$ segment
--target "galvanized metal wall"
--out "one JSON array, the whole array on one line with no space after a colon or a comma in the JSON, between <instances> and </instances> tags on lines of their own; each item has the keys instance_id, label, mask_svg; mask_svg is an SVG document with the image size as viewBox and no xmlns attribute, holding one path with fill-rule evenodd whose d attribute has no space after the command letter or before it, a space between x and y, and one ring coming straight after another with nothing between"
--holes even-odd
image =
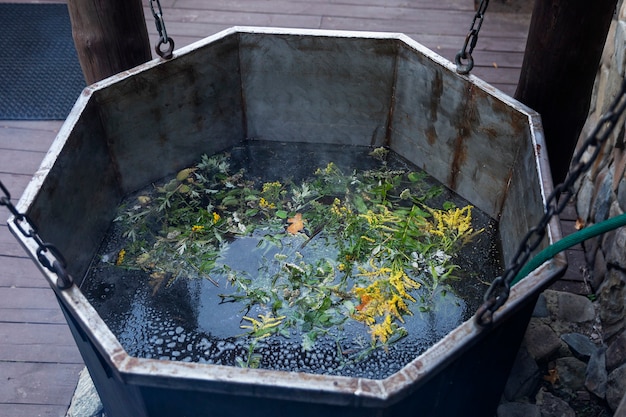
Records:
<instances>
[{"instance_id":1,"label":"galvanized metal wall","mask_svg":"<svg viewBox=\"0 0 626 417\"><path fill-rule=\"evenodd\" d=\"M385 144L394 84L395 62L398 45L385 39L364 39L353 37L328 37L322 38L293 35L270 36L242 34L240 48L242 79L245 107L245 116L248 138L291 142L332 143L367 146Z\"/></svg>"}]
</instances>

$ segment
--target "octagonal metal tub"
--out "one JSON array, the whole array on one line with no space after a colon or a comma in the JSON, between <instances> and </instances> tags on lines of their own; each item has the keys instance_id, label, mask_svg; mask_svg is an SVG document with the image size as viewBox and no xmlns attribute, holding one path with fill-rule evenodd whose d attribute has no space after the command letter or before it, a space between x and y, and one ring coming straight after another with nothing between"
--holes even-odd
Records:
<instances>
[{"instance_id":1,"label":"octagonal metal tub","mask_svg":"<svg viewBox=\"0 0 626 417\"><path fill-rule=\"evenodd\" d=\"M452 64L402 34L248 28L232 28L179 50L170 61L155 60L85 88L17 206L39 226L40 237L59 247L77 284L81 283L123 196L193 163L201 154L214 154L240 142L254 139L390 147L498 221L504 260L511 258L523 236L543 216L545 200L552 188L539 115L475 77L457 75ZM318 416L322 414L348 416L484 416L493 415L539 292L564 271L566 260L560 254L537 269L511 291L510 299L495 315L494 325L482 330L469 319L389 378L377 380L146 359L129 356L76 285L60 291L56 275L41 267L58 299L109 416ZM9 226L31 256L36 260L36 243L22 235L10 219ZM550 222L544 246L561 238L557 217Z\"/></svg>"}]
</instances>

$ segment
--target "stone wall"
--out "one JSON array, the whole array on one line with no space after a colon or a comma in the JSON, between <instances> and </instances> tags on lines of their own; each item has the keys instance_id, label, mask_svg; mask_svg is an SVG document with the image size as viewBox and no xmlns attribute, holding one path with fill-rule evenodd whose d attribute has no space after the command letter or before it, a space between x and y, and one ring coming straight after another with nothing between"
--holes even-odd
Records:
<instances>
[{"instance_id":1,"label":"stone wall","mask_svg":"<svg viewBox=\"0 0 626 417\"><path fill-rule=\"evenodd\" d=\"M601 342L606 348L606 366L608 374L607 387L611 388L621 380L622 384L621 391L623 396L623 383L626 379L626 322L625 318L626 290L626 226L583 243L587 263L589 284L596 298L595 304L599 312L599 325L602 338ZM576 189L576 207L580 225L587 226L598 223L612 217L622 214L626 211L626 130L622 119L616 130L602 148L590 171L579 180ZM589 117L579 140L579 148L589 135L620 90L622 81L626 74L626 5L621 1L609 34L595 84ZM616 398L607 398L613 409L616 405ZM584 157L589 158L588 152Z\"/></svg>"}]
</instances>

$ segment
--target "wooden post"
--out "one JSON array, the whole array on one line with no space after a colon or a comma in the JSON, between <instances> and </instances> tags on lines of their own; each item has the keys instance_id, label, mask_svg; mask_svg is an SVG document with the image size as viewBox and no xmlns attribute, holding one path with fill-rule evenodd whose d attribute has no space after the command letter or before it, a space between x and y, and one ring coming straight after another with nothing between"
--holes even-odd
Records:
<instances>
[{"instance_id":1,"label":"wooden post","mask_svg":"<svg viewBox=\"0 0 626 417\"><path fill-rule=\"evenodd\" d=\"M68 7L72 25L73 37L81 66L87 85L95 82L148 61L152 58L150 44L141 0L68 0Z\"/></svg>"},{"instance_id":2,"label":"wooden post","mask_svg":"<svg viewBox=\"0 0 626 417\"><path fill-rule=\"evenodd\" d=\"M618 0L596 0L592 2L587 0L535 0L520 78L515 98L537 111L542 117L547 147L554 183L559 184L565 179L578 138L587 117L595 78L610 25Z\"/></svg>"}]
</instances>

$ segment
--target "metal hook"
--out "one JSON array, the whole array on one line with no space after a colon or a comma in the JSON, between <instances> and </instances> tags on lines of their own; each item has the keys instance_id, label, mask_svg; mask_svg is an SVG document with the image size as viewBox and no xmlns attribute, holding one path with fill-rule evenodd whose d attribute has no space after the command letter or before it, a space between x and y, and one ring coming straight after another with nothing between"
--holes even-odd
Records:
<instances>
[{"instance_id":1,"label":"metal hook","mask_svg":"<svg viewBox=\"0 0 626 417\"><path fill-rule=\"evenodd\" d=\"M161 39L158 43L155 48L156 53L162 58L165 59L171 59L173 55L174 46L174 42L172 38L168 37L166 42ZM167 49L162 51L161 46L163 45L169 45Z\"/></svg>"},{"instance_id":2,"label":"metal hook","mask_svg":"<svg viewBox=\"0 0 626 417\"><path fill-rule=\"evenodd\" d=\"M474 66L474 60L471 54L467 52L460 51L456 54L455 61L457 67L456 72L462 75L466 75L470 73ZM462 61L462 59L467 59L468 61L465 65Z\"/></svg>"}]
</instances>

